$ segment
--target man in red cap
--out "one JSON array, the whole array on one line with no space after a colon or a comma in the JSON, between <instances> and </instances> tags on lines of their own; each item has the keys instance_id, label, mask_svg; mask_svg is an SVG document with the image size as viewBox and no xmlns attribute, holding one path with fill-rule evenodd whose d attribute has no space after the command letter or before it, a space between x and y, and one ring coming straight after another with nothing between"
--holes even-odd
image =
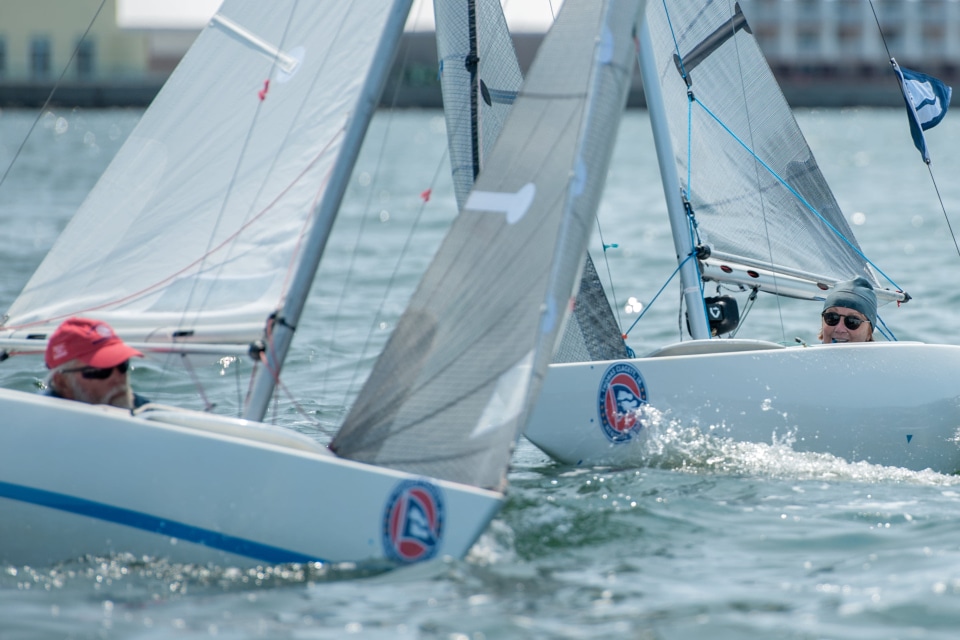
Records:
<instances>
[{"instance_id":1,"label":"man in red cap","mask_svg":"<svg viewBox=\"0 0 960 640\"><path fill-rule=\"evenodd\" d=\"M105 404L131 409L139 407L149 401L133 392L128 380L129 362L130 357L143 357L142 353L124 343L107 323L90 319L71 317L64 321L51 336L46 346L45 363L51 373L48 379L47 395L94 404Z\"/></svg>"}]
</instances>

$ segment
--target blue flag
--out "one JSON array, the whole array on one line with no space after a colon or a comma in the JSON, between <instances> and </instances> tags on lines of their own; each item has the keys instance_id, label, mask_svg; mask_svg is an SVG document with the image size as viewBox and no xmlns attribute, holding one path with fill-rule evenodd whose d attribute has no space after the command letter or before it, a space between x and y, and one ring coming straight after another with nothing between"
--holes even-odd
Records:
<instances>
[{"instance_id":1,"label":"blue flag","mask_svg":"<svg viewBox=\"0 0 960 640\"><path fill-rule=\"evenodd\" d=\"M891 62L901 84L909 119L912 137L915 145L920 152L925 163L930 164L930 159L923 132L937 125L946 114L953 90L941 81L928 75L900 67L892 57Z\"/></svg>"}]
</instances>

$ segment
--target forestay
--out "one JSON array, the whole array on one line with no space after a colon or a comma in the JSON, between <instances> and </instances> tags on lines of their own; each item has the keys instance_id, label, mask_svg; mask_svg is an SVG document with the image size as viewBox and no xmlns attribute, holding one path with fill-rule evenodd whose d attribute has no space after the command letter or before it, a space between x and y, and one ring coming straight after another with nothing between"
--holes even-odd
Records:
<instances>
[{"instance_id":1,"label":"forestay","mask_svg":"<svg viewBox=\"0 0 960 640\"><path fill-rule=\"evenodd\" d=\"M828 284L860 275L880 284L860 253L856 240L820 170L737 4L729 0L690 2L683 0L656 0L648 4L647 20L682 190L689 199L702 243L732 259ZM778 290L776 274L770 289ZM823 292L812 286L813 297ZM797 294L783 286L781 292Z\"/></svg>"},{"instance_id":2,"label":"forestay","mask_svg":"<svg viewBox=\"0 0 960 640\"><path fill-rule=\"evenodd\" d=\"M327 181L389 14L380 0L244 3L227 0L193 45L8 313L3 326L14 336L49 333L64 317L81 313L109 321L127 340L222 342L244 343L261 336L267 319L284 297L289 272L300 256L300 239L309 227L313 210L324 197Z\"/></svg>"},{"instance_id":3,"label":"forestay","mask_svg":"<svg viewBox=\"0 0 960 640\"><path fill-rule=\"evenodd\" d=\"M512 446L526 420L528 400L536 395L552 355L581 268L633 68L635 30L641 1L566 0L558 19L544 41L505 126L459 216L454 223L331 448L344 457L482 487L501 487ZM430 442L431 456L424 455L424 442Z\"/></svg>"}]
</instances>

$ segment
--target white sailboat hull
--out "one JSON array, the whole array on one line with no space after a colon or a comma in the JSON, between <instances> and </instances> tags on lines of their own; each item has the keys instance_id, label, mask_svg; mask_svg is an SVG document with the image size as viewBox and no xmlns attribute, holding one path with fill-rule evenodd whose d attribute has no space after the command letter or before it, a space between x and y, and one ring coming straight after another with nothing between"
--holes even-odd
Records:
<instances>
[{"instance_id":1,"label":"white sailboat hull","mask_svg":"<svg viewBox=\"0 0 960 640\"><path fill-rule=\"evenodd\" d=\"M446 556L463 557L501 506L503 494L340 459L307 437L275 427L201 413L176 410L149 412L134 417L125 411L0 389L0 415L5 416L0 434L0 563L46 565L83 556L125 553L180 562L214 563L225 567L291 562L407 563Z\"/></svg>"},{"instance_id":2,"label":"white sailboat hull","mask_svg":"<svg viewBox=\"0 0 960 640\"><path fill-rule=\"evenodd\" d=\"M698 426L702 432L739 441L766 443L791 439L794 450L827 453L849 460L946 473L960 472L960 347L911 343L878 343L781 348L773 343L739 340L708 340L674 344L672 356L670 347L661 351L664 355L618 361L551 365L537 405L525 432L528 439L555 459L570 464L599 465L637 465L649 457L651 439L672 420L682 426ZM608 416L605 391L617 382L645 394L648 405L635 413L636 421Z\"/></svg>"}]
</instances>

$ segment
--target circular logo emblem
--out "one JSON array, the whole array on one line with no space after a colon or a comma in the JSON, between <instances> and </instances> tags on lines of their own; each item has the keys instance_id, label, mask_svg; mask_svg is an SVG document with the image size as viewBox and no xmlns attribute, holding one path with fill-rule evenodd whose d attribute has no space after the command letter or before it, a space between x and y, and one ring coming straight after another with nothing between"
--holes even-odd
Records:
<instances>
[{"instance_id":1,"label":"circular logo emblem","mask_svg":"<svg viewBox=\"0 0 960 640\"><path fill-rule=\"evenodd\" d=\"M386 505L383 522L383 545L387 556L396 561L407 563L422 561L433 557L439 548L443 533L444 506L440 490L433 484L423 480L405 480L398 485L391 495Z\"/></svg>"},{"instance_id":2,"label":"circular logo emblem","mask_svg":"<svg viewBox=\"0 0 960 640\"><path fill-rule=\"evenodd\" d=\"M637 412L640 406L647 403L647 394L642 376L634 366L628 363L617 363L610 366L605 373L600 384L598 396L598 410L601 427L606 437L613 443L622 443L630 440L643 426Z\"/></svg>"}]
</instances>

